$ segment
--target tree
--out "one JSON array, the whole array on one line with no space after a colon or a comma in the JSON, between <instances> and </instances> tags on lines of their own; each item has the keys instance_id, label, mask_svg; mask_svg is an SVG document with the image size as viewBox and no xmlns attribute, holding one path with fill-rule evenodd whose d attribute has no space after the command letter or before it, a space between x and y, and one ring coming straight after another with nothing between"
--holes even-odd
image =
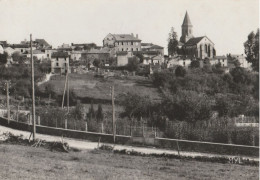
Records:
<instances>
[{"instance_id":1,"label":"tree","mask_svg":"<svg viewBox=\"0 0 260 180\"><path fill-rule=\"evenodd\" d=\"M193 68L199 68L200 66L200 62L198 60L195 60L191 61L190 67Z\"/></svg>"},{"instance_id":2,"label":"tree","mask_svg":"<svg viewBox=\"0 0 260 180\"><path fill-rule=\"evenodd\" d=\"M89 109L89 110L87 114L88 119L91 121L94 119L95 119L95 114L96 116L94 108L92 101L90 106Z\"/></svg>"},{"instance_id":3,"label":"tree","mask_svg":"<svg viewBox=\"0 0 260 180\"><path fill-rule=\"evenodd\" d=\"M94 66L99 68L100 67L102 63L100 59L94 59L93 64Z\"/></svg>"},{"instance_id":4,"label":"tree","mask_svg":"<svg viewBox=\"0 0 260 180\"><path fill-rule=\"evenodd\" d=\"M259 72L259 29L258 27L256 34L253 32L252 32L248 35L248 39L244 44L245 49L245 53L247 56L247 58L246 58L248 62L252 63L252 66L255 71Z\"/></svg>"},{"instance_id":5,"label":"tree","mask_svg":"<svg viewBox=\"0 0 260 180\"><path fill-rule=\"evenodd\" d=\"M0 54L0 64L6 64L7 62L8 55L5 51L3 54Z\"/></svg>"},{"instance_id":6,"label":"tree","mask_svg":"<svg viewBox=\"0 0 260 180\"><path fill-rule=\"evenodd\" d=\"M104 117L103 108L102 110L102 105L100 104L99 103L98 108L96 114L96 118L98 122L103 122Z\"/></svg>"},{"instance_id":7,"label":"tree","mask_svg":"<svg viewBox=\"0 0 260 180\"><path fill-rule=\"evenodd\" d=\"M139 61L137 57L135 56L131 58L129 58L127 66L127 69L132 72L135 71L139 70L138 69Z\"/></svg>"},{"instance_id":8,"label":"tree","mask_svg":"<svg viewBox=\"0 0 260 180\"><path fill-rule=\"evenodd\" d=\"M169 32L168 43L168 55L175 55L177 54L178 46L178 40L177 33L175 32L173 27L172 26L170 33Z\"/></svg>"},{"instance_id":9,"label":"tree","mask_svg":"<svg viewBox=\"0 0 260 180\"><path fill-rule=\"evenodd\" d=\"M170 98L166 99L164 103L163 102L164 107L163 109L165 114L167 115L169 119L173 120L186 121L192 123L194 123L199 120L208 120L211 116L211 106L208 98L206 95L200 94L194 91L189 91L181 90L183 91L179 91Z\"/></svg>"},{"instance_id":10,"label":"tree","mask_svg":"<svg viewBox=\"0 0 260 180\"><path fill-rule=\"evenodd\" d=\"M178 66L175 71L175 75L178 77L184 77L186 73L186 71L182 66Z\"/></svg>"},{"instance_id":11,"label":"tree","mask_svg":"<svg viewBox=\"0 0 260 180\"><path fill-rule=\"evenodd\" d=\"M244 68L238 67L235 68L230 71L231 76L232 74L233 80L236 83L248 84L251 83L250 76L248 72L244 69Z\"/></svg>"},{"instance_id":12,"label":"tree","mask_svg":"<svg viewBox=\"0 0 260 180\"><path fill-rule=\"evenodd\" d=\"M141 52L137 52L137 54L135 56L139 58L141 64L142 63L143 63L144 56L143 55Z\"/></svg>"},{"instance_id":13,"label":"tree","mask_svg":"<svg viewBox=\"0 0 260 180\"><path fill-rule=\"evenodd\" d=\"M134 118L140 119L142 117L148 117L149 115L149 108L151 104L150 98L147 96L144 97L134 93L129 93L121 95L120 100L120 105L122 105L124 109L124 111L122 114L122 116L128 116L131 121L132 122Z\"/></svg>"},{"instance_id":14,"label":"tree","mask_svg":"<svg viewBox=\"0 0 260 180\"><path fill-rule=\"evenodd\" d=\"M23 64L26 59L27 58L20 53L21 52L14 52L12 55L12 57L13 61L19 63L19 64Z\"/></svg>"}]
</instances>

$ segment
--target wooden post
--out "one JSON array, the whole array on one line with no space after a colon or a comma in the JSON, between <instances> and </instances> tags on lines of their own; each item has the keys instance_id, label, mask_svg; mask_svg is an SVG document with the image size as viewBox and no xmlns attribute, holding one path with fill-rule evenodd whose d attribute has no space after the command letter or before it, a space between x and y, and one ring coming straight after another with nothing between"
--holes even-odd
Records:
<instances>
[{"instance_id":1,"label":"wooden post","mask_svg":"<svg viewBox=\"0 0 260 180\"><path fill-rule=\"evenodd\" d=\"M67 111L69 114L69 71L68 73L69 69L69 63L68 61L67 68Z\"/></svg>"},{"instance_id":2,"label":"wooden post","mask_svg":"<svg viewBox=\"0 0 260 180\"><path fill-rule=\"evenodd\" d=\"M31 77L32 93L32 116L33 126L32 130L33 136L33 141L35 141L36 137L36 133L35 118L35 99L34 84L34 64L33 60L32 45L32 34L30 34L30 44L31 60Z\"/></svg>"},{"instance_id":3,"label":"wooden post","mask_svg":"<svg viewBox=\"0 0 260 180\"><path fill-rule=\"evenodd\" d=\"M66 89L67 81L67 77L68 75L66 73L66 80L65 78L64 88L62 102L62 110L64 106L64 101Z\"/></svg>"},{"instance_id":4,"label":"wooden post","mask_svg":"<svg viewBox=\"0 0 260 180\"><path fill-rule=\"evenodd\" d=\"M112 97L112 116L113 130L113 140L115 144L115 135L116 137L115 132L116 132L115 125L115 115L114 100L114 86L112 86L111 99Z\"/></svg>"},{"instance_id":5,"label":"wooden post","mask_svg":"<svg viewBox=\"0 0 260 180\"><path fill-rule=\"evenodd\" d=\"M9 81L7 81L6 84L6 89L7 103L7 111L8 125L10 122L10 112L9 99Z\"/></svg>"}]
</instances>

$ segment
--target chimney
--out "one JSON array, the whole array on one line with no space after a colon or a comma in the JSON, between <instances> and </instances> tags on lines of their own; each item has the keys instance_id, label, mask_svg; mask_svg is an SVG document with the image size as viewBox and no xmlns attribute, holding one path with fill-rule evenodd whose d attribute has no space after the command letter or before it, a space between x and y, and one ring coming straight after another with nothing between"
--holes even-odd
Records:
<instances>
[{"instance_id":1,"label":"chimney","mask_svg":"<svg viewBox=\"0 0 260 180\"><path fill-rule=\"evenodd\" d=\"M136 38L138 38L138 34L136 34Z\"/></svg>"}]
</instances>

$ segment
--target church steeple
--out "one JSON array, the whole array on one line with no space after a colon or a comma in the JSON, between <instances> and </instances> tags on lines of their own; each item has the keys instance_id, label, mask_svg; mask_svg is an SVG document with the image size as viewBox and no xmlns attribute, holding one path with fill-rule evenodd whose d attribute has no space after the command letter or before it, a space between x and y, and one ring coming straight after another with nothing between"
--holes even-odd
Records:
<instances>
[{"instance_id":1,"label":"church steeple","mask_svg":"<svg viewBox=\"0 0 260 180\"><path fill-rule=\"evenodd\" d=\"M192 27L194 26L192 26L187 10L183 21L182 28L182 35L180 39L180 40L182 43L186 43L190 38L193 38L193 31Z\"/></svg>"}]
</instances>

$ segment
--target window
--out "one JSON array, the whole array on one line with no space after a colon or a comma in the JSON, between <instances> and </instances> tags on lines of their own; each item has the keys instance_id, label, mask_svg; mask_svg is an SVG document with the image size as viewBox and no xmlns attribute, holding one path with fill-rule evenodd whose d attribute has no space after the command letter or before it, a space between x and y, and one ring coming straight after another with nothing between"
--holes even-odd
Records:
<instances>
[{"instance_id":1,"label":"window","mask_svg":"<svg viewBox=\"0 0 260 180\"><path fill-rule=\"evenodd\" d=\"M56 63L56 66L59 66L59 63Z\"/></svg>"},{"instance_id":2,"label":"window","mask_svg":"<svg viewBox=\"0 0 260 180\"><path fill-rule=\"evenodd\" d=\"M223 61L224 63L224 58Z\"/></svg>"},{"instance_id":3,"label":"window","mask_svg":"<svg viewBox=\"0 0 260 180\"><path fill-rule=\"evenodd\" d=\"M56 57L57 62L58 61L58 57Z\"/></svg>"},{"instance_id":4,"label":"window","mask_svg":"<svg viewBox=\"0 0 260 180\"><path fill-rule=\"evenodd\" d=\"M138 51L138 48L136 48L136 51Z\"/></svg>"},{"instance_id":5,"label":"window","mask_svg":"<svg viewBox=\"0 0 260 180\"><path fill-rule=\"evenodd\" d=\"M131 48L131 51L133 51L133 48Z\"/></svg>"},{"instance_id":6,"label":"window","mask_svg":"<svg viewBox=\"0 0 260 180\"><path fill-rule=\"evenodd\" d=\"M124 51L123 47L122 50L123 51Z\"/></svg>"},{"instance_id":7,"label":"window","mask_svg":"<svg viewBox=\"0 0 260 180\"><path fill-rule=\"evenodd\" d=\"M128 47L126 50L128 51Z\"/></svg>"},{"instance_id":8,"label":"window","mask_svg":"<svg viewBox=\"0 0 260 180\"><path fill-rule=\"evenodd\" d=\"M65 68L66 67L66 63L64 63Z\"/></svg>"},{"instance_id":9,"label":"window","mask_svg":"<svg viewBox=\"0 0 260 180\"><path fill-rule=\"evenodd\" d=\"M65 60L66 62L66 57L64 58Z\"/></svg>"},{"instance_id":10,"label":"window","mask_svg":"<svg viewBox=\"0 0 260 180\"><path fill-rule=\"evenodd\" d=\"M49 57L49 54L47 54L47 57Z\"/></svg>"},{"instance_id":11,"label":"window","mask_svg":"<svg viewBox=\"0 0 260 180\"><path fill-rule=\"evenodd\" d=\"M122 44L123 46L123 41Z\"/></svg>"},{"instance_id":12,"label":"window","mask_svg":"<svg viewBox=\"0 0 260 180\"><path fill-rule=\"evenodd\" d=\"M183 63L183 66L185 66L185 60Z\"/></svg>"},{"instance_id":13,"label":"window","mask_svg":"<svg viewBox=\"0 0 260 180\"><path fill-rule=\"evenodd\" d=\"M21 52L23 52L23 49L21 49Z\"/></svg>"},{"instance_id":14,"label":"window","mask_svg":"<svg viewBox=\"0 0 260 180\"><path fill-rule=\"evenodd\" d=\"M119 45L120 45L119 41L118 44Z\"/></svg>"},{"instance_id":15,"label":"window","mask_svg":"<svg viewBox=\"0 0 260 180\"><path fill-rule=\"evenodd\" d=\"M131 42L131 45L133 45L133 42Z\"/></svg>"}]
</instances>

